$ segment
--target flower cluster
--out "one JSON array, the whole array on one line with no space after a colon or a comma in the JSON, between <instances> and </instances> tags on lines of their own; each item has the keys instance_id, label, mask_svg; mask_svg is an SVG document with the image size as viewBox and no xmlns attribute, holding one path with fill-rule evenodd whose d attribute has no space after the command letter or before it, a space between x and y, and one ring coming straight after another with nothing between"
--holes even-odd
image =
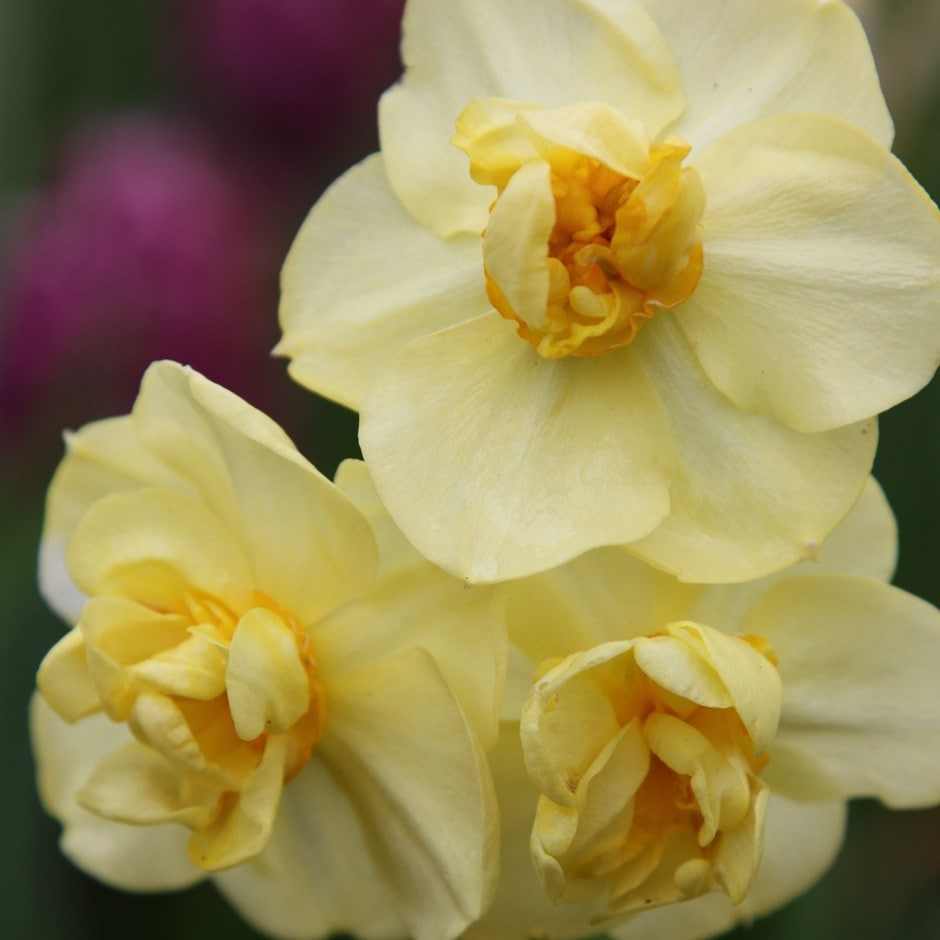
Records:
<instances>
[{"instance_id":1,"label":"flower cluster","mask_svg":"<svg viewBox=\"0 0 940 940\"><path fill-rule=\"evenodd\" d=\"M63 823L63 851L100 880L135 891L178 888L210 876L247 920L274 936L505 940L608 936L699 940L785 904L821 875L841 845L847 799L873 796L896 808L940 803L939 611L889 584L896 558L895 520L871 472L879 413L923 387L940 359L940 221L935 207L890 152L891 126L861 27L840 0L719 0L704 19L679 0L408 0L403 25L404 76L380 104L381 151L340 178L312 210L284 266L280 351L298 382L359 411L363 462L347 460L331 483L303 458L278 426L231 393L172 361L151 365L131 415L95 423L72 435L49 492L39 569L44 594L72 628L42 661L31 718L43 803Z\"/></svg>"}]
</instances>

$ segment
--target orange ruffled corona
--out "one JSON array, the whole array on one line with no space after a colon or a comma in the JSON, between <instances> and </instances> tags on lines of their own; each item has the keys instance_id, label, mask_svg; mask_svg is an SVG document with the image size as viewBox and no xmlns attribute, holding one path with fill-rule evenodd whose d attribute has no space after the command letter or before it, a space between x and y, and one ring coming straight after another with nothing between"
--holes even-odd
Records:
<instances>
[{"instance_id":1,"label":"orange ruffled corona","mask_svg":"<svg viewBox=\"0 0 940 940\"><path fill-rule=\"evenodd\" d=\"M473 177L480 183L496 183L499 195L490 213L505 213L506 203L501 201L517 170L539 161L548 164L553 218L550 234L541 248L545 260L529 273L531 280L548 278L544 309L519 310L511 299L514 291L497 272L502 266L494 254L507 252L483 235L487 298L502 316L517 323L519 334L545 358L556 359L569 355L597 356L629 344L657 309L673 309L688 299L698 284L703 268L700 221L705 205L704 191L697 171L682 165L691 148L675 136L649 147L641 127L613 117L606 109L590 108L598 141L583 133L583 153L570 135L571 109L533 114L523 106L513 115L511 103L477 100L461 115L455 142L471 156ZM508 211L527 210L523 199ZM604 161L604 144L616 154ZM522 221L519 238L529 235Z\"/></svg>"}]
</instances>

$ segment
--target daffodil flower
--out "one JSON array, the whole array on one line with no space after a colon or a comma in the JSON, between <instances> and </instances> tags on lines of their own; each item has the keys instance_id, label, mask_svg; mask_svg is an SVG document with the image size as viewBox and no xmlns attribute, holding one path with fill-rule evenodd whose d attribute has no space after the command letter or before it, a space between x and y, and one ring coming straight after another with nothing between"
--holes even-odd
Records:
<instances>
[{"instance_id":1,"label":"daffodil flower","mask_svg":"<svg viewBox=\"0 0 940 940\"><path fill-rule=\"evenodd\" d=\"M854 510L821 549L820 558L753 583L724 586L691 585L644 565L619 548L599 549L555 570L509 585L508 625L515 650L502 740L493 758L503 820L502 884L493 910L466 935L473 938L576 937L603 931L620 940L693 940L722 932L785 903L815 881L833 860L842 839L847 798L876 797L893 807L923 807L940 802L940 707L933 673L940 651L940 611L884 582L894 570L894 518L873 481Z\"/></svg>"},{"instance_id":2,"label":"daffodil flower","mask_svg":"<svg viewBox=\"0 0 940 940\"><path fill-rule=\"evenodd\" d=\"M473 582L532 575L601 545L629 545L638 556L691 582L747 580L810 556L857 499L871 465L877 434L874 417L927 383L940 357L940 229L936 208L889 151L893 131L863 32L851 11L839 0L718 0L704 8L675 0L410 0L404 19L405 78L380 103L381 151L343 175L314 207L285 264L279 351L300 383L361 412L360 441L380 495L404 533L432 561Z\"/></svg>"},{"instance_id":3,"label":"daffodil flower","mask_svg":"<svg viewBox=\"0 0 940 940\"><path fill-rule=\"evenodd\" d=\"M275 935L315 937L342 930L366 937L450 938L482 913L492 888L495 805L483 748L494 740L505 641L491 589L471 589L423 561L384 515L362 463L345 463L334 486L301 457L280 428L232 394L174 363L159 363L148 370L132 415L91 424L68 439L68 451L51 485L41 556L41 579L47 598L74 627L43 659L31 714L43 804L63 822L63 850L79 867L107 883L132 890L176 889L210 876L247 920Z\"/></svg>"}]
</instances>

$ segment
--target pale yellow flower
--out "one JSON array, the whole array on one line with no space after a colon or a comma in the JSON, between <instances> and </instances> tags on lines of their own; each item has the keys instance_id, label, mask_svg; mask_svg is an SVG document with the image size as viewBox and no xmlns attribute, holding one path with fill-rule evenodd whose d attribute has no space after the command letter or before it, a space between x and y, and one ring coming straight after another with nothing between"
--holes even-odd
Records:
<instances>
[{"instance_id":1,"label":"pale yellow flower","mask_svg":"<svg viewBox=\"0 0 940 940\"><path fill-rule=\"evenodd\" d=\"M600 549L551 572L509 586L508 626L516 649L502 739L493 759L503 822L502 882L492 911L466 935L487 940L576 937L605 932L621 940L689 940L714 935L784 904L815 881L830 864L841 842L848 797L875 796L893 807L921 807L940 802L940 710L935 673L940 650L940 610L884 583L894 569L894 521L875 483L823 547L821 557L755 583L720 587L683 584L616 549Z\"/></svg>"},{"instance_id":2,"label":"pale yellow flower","mask_svg":"<svg viewBox=\"0 0 940 940\"><path fill-rule=\"evenodd\" d=\"M209 876L247 920L278 936L315 937L342 930L366 937L451 938L483 911L493 888L496 809L483 748L494 741L506 639L491 589L471 589L420 559L384 514L362 463L345 463L334 486L301 457L280 428L235 396L175 363L158 363L148 371L132 415L90 425L68 439L68 450L50 489L41 558L41 580L48 599L75 627L48 653L40 668L31 719L43 803L64 825L62 849L81 869L110 884L134 890L176 889Z\"/></svg>"},{"instance_id":3,"label":"pale yellow flower","mask_svg":"<svg viewBox=\"0 0 940 940\"><path fill-rule=\"evenodd\" d=\"M635 554L689 581L745 580L807 557L856 500L871 465L877 432L872 416L914 393L931 377L940 353L940 227L935 207L888 151L893 133L863 32L851 11L838 0L718 0L705 6L672 0L410 0L404 22L405 78L381 100L381 152L351 169L315 205L284 266L281 352L296 380L361 412L360 440L381 496L409 539L431 560L474 582L533 574L600 545L630 544Z\"/></svg>"}]
</instances>

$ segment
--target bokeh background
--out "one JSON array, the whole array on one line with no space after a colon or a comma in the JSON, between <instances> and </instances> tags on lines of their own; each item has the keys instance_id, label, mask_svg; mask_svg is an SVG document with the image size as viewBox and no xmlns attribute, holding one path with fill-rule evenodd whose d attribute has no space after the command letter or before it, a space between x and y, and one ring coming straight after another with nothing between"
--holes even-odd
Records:
<instances>
[{"instance_id":1,"label":"bokeh background","mask_svg":"<svg viewBox=\"0 0 940 940\"><path fill-rule=\"evenodd\" d=\"M255 938L210 885L173 895L139 896L112 891L77 872L57 851L58 825L45 816L36 798L25 713L38 661L64 629L37 596L35 563L45 487L61 454L61 430L129 409L145 364L163 356L187 362L272 414L325 474L357 451L354 416L291 385L284 364L268 355L277 337L277 269L304 214L331 178L376 147L375 106L379 93L398 76L398 0L0 0L0 463L0 935L7 940L111 938ZM730 936L755 940L794 938L933 940L940 937L940 810L891 813L871 801L853 803L846 845L836 865L813 890L782 911ZM936 0L860 0L854 3L868 30L897 132L895 150L936 201L940 195L940 2ZM902 549L896 584L940 604L940 384L936 383L883 418L876 470L899 518Z\"/></svg>"}]
</instances>

